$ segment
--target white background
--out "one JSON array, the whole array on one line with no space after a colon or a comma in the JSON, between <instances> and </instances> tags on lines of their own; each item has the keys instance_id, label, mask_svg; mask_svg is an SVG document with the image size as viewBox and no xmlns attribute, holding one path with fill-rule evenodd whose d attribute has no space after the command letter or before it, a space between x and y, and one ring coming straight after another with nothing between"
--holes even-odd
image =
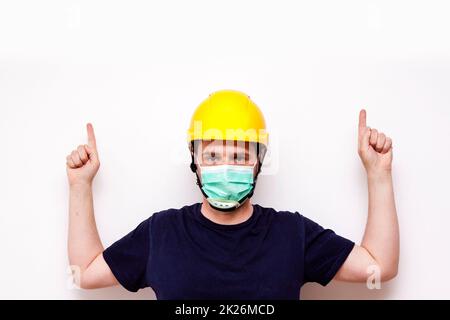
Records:
<instances>
[{"instance_id":1,"label":"white background","mask_svg":"<svg viewBox=\"0 0 450 320\"><path fill-rule=\"evenodd\" d=\"M68 189L65 168L65 156L78 145L86 142L85 123L91 120L96 130L101 163L94 185L95 208L98 226L104 245L108 246L154 212L199 201L201 196L188 167L189 157L186 147L185 136L192 111L209 93L221 89L243 90L257 103L265 114L272 144L271 163L259 182L253 202L278 209L297 211L359 243L363 233L367 209L367 191L364 171L357 154L357 121L359 108L366 107L369 125L389 134L394 142L394 182L401 232L401 259L398 277L378 290L368 290L364 284L333 284L327 287L308 284L303 288L302 298L378 298L383 299L450 298L449 253L450 109L450 8L447 1L222 1L55 1L0 1L0 298L53 298L58 299L155 298L150 288L133 295L119 287L89 291L71 289L66 248L68 205Z\"/></svg>"}]
</instances>

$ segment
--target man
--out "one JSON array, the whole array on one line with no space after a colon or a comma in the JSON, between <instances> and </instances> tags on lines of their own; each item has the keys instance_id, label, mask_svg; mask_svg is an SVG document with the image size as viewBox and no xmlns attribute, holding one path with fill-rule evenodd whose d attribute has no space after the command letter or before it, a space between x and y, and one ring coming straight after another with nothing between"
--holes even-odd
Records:
<instances>
[{"instance_id":1,"label":"man","mask_svg":"<svg viewBox=\"0 0 450 320\"><path fill-rule=\"evenodd\" d=\"M120 284L131 292L146 287L152 287L158 299L298 299L301 286L307 282L317 282L325 286L331 279L364 283L373 272L382 281L391 280L397 273L399 257L399 234L391 174L392 154L392 139L366 126L366 112L362 109L359 116L359 154L367 173L369 200L367 226L360 246L296 212L279 211L254 204L250 202L266 151L268 139L264 117L257 105L244 92L223 90L212 94L198 106L192 118L187 137L192 158L191 168L194 172L203 197L203 202L155 213L137 226L134 230L104 250L96 228L93 205L92 182L100 164L92 124L87 124L88 144L79 146L67 158L67 172L70 186L69 227L68 247L70 264L79 268L79 285L83 288L98 288Z\"/></svg>"}]
</instances>

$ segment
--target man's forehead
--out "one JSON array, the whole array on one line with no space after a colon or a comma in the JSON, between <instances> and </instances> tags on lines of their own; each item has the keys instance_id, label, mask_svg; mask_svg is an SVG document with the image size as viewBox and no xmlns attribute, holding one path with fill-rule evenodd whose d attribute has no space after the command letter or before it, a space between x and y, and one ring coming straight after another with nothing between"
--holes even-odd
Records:
<instances>
[{"instance_id":1,"label":"man's forehead","mask_svg":"<svg viewBox=\"0 0 450 320\"><path fill-rule=\"evenodd\" d=\"M239 152L239 151L243 152L248 151L250 151L256 148L255 144L243 141L218 140L202 140L201 142L201 146L203 150L203 151L216 150L231 150Z\"/></svg>"}]
</instances>

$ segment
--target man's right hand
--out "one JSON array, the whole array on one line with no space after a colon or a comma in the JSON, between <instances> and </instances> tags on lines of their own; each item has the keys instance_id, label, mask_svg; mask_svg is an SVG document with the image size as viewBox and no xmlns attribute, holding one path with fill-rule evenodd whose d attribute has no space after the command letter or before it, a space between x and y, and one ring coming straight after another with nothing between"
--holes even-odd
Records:
<instances>
[{"instance_id":1,"label":"man's right hand","mask_svg":"<svg viewBox=\"0 0 450 320\"><path fill-rule=\"evenodd\" d=\"M91 185L94 178L100 166L98 154L96 145L96 141L93 127L91 123L87 123L88 144L80 145L66 157L66 168L69 184L71 186L81 184Z\"/></svg>"}]
</instances>

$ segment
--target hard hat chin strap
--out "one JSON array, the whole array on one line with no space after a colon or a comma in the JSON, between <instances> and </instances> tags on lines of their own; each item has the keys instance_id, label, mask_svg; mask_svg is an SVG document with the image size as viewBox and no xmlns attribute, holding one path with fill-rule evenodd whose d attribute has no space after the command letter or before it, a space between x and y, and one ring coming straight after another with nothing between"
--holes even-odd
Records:
<instances>
[{"instance_id":1,"label":"hard hat chin strap","mask_svg":"<svg viewBox=\"0 0 450 320\"><path fill-rule=\"evenodd\" d=\"M260 151L260 147L259 143L256 144L257 152L258 169L254 178L254 182L253 182L251 191L248 194L238 201L238 204L230 208L226 208L215 206L209 201L210 205L214 207L214 209L225 212L229 212L234 210L241 206L246 200L251 198L253 195L257 180L257 178L261 170L262 165L262 161L260 159L259 155ZM204 197L207 199L210 197L204 192L198 173L198 167L195 163L194 154L194 140L191 143L191 159L190 168L196 175L196 183L199 187Z\"/></svg>"}]
</instances>

